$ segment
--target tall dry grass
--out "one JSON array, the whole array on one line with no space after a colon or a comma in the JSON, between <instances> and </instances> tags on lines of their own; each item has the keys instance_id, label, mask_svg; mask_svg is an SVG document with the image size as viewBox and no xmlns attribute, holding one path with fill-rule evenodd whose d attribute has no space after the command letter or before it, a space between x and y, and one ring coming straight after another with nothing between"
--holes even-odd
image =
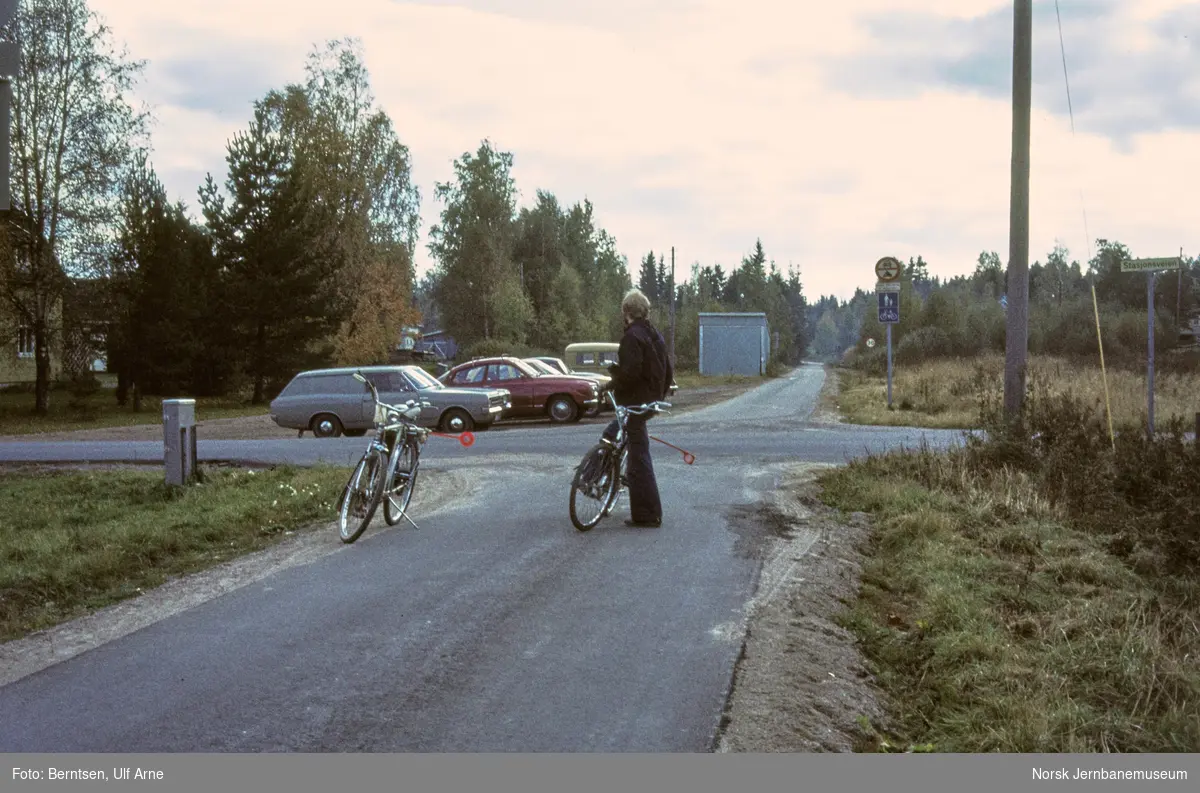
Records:
<instances>
[{"instance_id":1,"label":"tall dry grass","mask_svg":"<svg viewBox=\"0 0 1200 793\"><path fill-rule=\"evenodd\" d=\"M944 359L893 368L893 410L887 410L885 379L849 369L838 370L841 381L838 407L847 421L860 424L911 425L944 428L968 428L978 426L980 388L1003 389L1004 355L993 354L969 359ZM1105 411L1105 378L1107 386L1114 427L1144 426L1147 412L1147 372L1111 367L1104 373L1098 363L1090 364L1064 358L1031 355L1027 379L1043 382L1046 395L1070 394ZM1154 402L1156 425L1177 418L1190 425L1200 408L1200 371L1156 371Z\"/></svg>"}]
</instances>

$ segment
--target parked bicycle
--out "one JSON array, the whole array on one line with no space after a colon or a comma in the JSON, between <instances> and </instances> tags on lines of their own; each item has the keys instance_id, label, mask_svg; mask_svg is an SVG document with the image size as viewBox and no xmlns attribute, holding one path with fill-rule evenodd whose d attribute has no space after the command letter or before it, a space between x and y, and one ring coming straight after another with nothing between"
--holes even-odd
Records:
<instances>
[{"instance_id":1,"label":"parked bicycle","mask_svg":"<svg viewBox=\"0 0 1200 793\"><path fill-rule=\"evenodd\" d=\"M369 386L375 403L375 434L351 476L339 502L339 535L344 543L352 543L362 535L382 503L386 523L392 527L405 518L416 485L421 449L431 431L415 424L423 406L430 405L411 400L403 407L383 403L374 384L357 371L352 377Z\"/></svg>"},{"instance_id":2,"label":"parked bicycle","mask_svg":"<svg viewBox=\"0 0 1200 793\"><path fill-rule=\"evenodd\" d=\"M617 432L613 440L602 439L585 454L576 469L571 488L569 510L573 525L581 532L588 531L612 512L626 486L626 468L628 435L626 427L629 415L657 415L670 408L670 403L658 401L637 406L619 406L611 390L607 390L606 395L613 408L618 424Z\"/></svg>"}]
</instances>

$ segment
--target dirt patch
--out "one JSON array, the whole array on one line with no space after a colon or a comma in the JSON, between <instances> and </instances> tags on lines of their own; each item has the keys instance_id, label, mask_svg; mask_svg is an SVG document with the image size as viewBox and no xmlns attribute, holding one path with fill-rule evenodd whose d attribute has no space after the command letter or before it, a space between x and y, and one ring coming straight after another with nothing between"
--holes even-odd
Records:
<instances>
[{"instance_id":1,"label":"dirt patch","mask_svg":"<svg viewBox=\"0 0 1200 793\"><path fill-rule=\"evenodd\" d=\"M748 609L747 630L716 752L851 752L863 745L866 734L858 722L863 716L875 727L887 725L885 713L854 637L833 620L858 594L863 545L871 532L865 515L857 513L845 521L819 501L814 479L825 466L803 465L794 467L771 501L733 519L742 549L764 560L758 590ZM755 531L740 530L737 524L753 522Z\"/></svg>"}]
</instances>

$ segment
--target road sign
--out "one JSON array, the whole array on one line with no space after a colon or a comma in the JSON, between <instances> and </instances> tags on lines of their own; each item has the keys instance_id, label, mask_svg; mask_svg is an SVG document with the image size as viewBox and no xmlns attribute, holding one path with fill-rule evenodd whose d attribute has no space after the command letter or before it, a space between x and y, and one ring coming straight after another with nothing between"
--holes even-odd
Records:
<instances>
[{"instance_id":1,"label":"road sign","mask_svg":"<svg viewBox=\"0 0 1200 793\"><path fill-rule=\"evenodd\" d=\"M892 282L881 282L877 283L876 292L900 292L901 288L901 283L897 281Z\"/></svg>"},{"instance_id":2,"label":"road sign","mask_svg":"<svg viewBox=\"0 0 1200 793\"><path fill-rule=\"evenodd\" d=\"M1134 272L1179 269L1182 263L1181 257L1165 257L1163 258L1154 258L1136 259L1129 261L1122 261L1121 266L1121 272Z\"/></svg>"},{"instance_id":3,"label":"road sign","mask_svg":"<svg viewBox=\"0 0 1200 793\"><path fill-rule=\"evenodd\" d=\"M878 321L887 324L893 324L900 322L899 294L894 292L880 292L878 295Z\"/></svg>"},{"instance_id":4,"label":"road sign","mask_svg":"<svg viewBox=\"0 0 1200 793\"><path fill-rule=\"evenodd\" d=\"M880 281L889 282L895 281L899 279L902 273L902 266L900 262L893 257L888 256L880 259L875 266L875 271Z\"/></svg>"}]
</instances>

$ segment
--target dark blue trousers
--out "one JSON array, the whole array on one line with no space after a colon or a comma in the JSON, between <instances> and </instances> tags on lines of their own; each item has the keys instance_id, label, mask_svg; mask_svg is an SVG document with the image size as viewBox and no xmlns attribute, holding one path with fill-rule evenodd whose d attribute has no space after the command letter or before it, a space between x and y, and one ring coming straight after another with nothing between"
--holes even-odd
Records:
<instances>
[{"instance_id":1,"label":"dark blue trousers","mask_svg":"<svg viewBox=\"0 0 1200 793\"><path fill-rule=\"evenodd\" d=\"M628 435L627 456L627 481L631 518L639 522L662 521L662 507L649 447L650 440L646 426L647 418L638 416L629 416L626 427ZM603 431L603 437L611 440L615 439L618 424L615 418Z\"/></svg>"}]
</instances>

